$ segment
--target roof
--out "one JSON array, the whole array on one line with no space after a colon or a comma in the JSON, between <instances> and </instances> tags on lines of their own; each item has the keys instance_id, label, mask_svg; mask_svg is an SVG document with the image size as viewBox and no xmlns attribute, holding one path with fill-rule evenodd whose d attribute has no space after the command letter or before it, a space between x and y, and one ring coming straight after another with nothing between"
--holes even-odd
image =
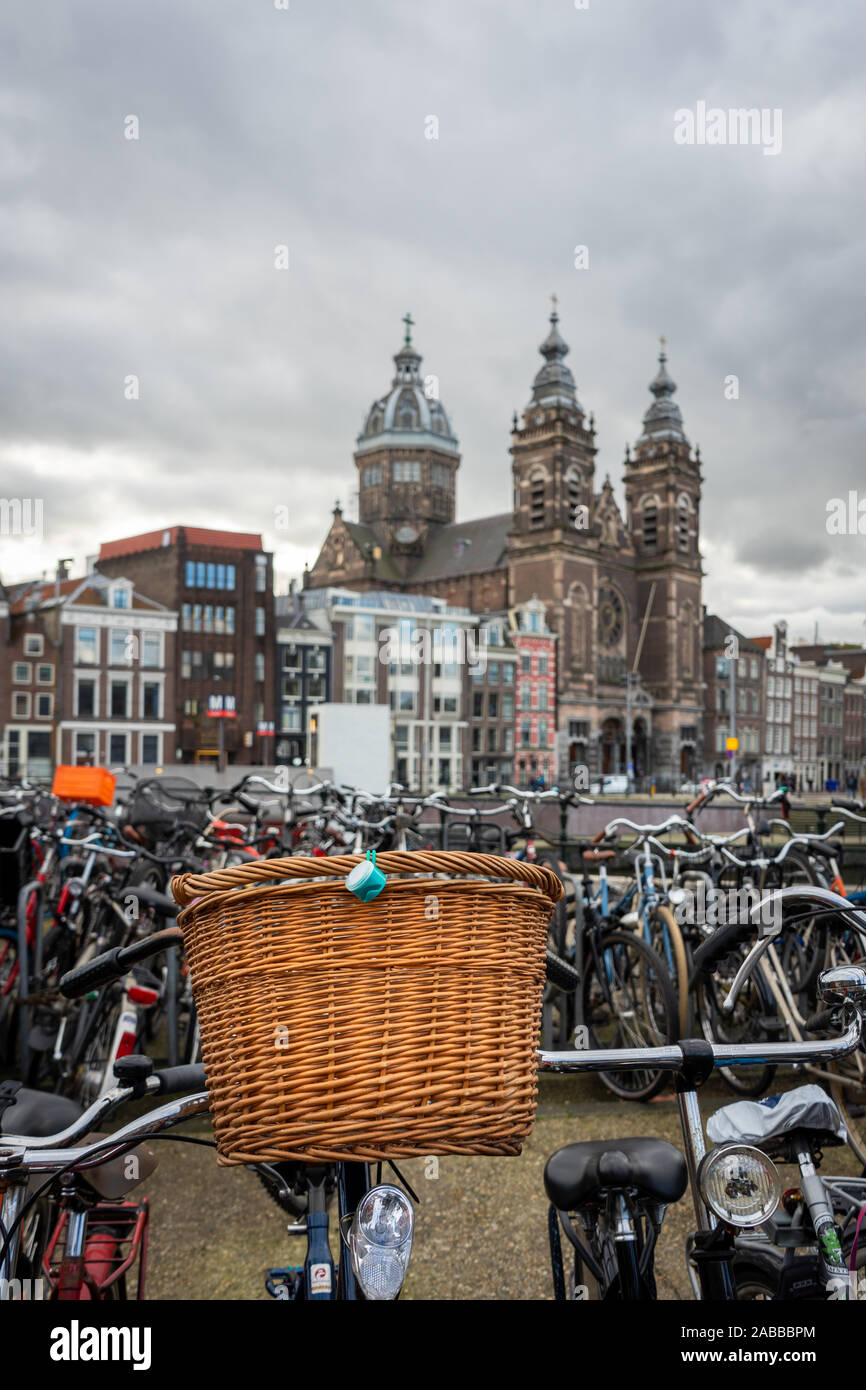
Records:
<instances>
[{"instance_id":1,"label":"roof","mask_svg":"<svg viewBox=\"0 0 866 1390\"><path fill-rule=\"evenodd\" d=\"M59 586L54 579L17 586L10 607L10 613L16 616L25 615L32 611L53 606L58 599L65 603L94 607L106 607L108 602L109 582L104 576L95 573L87 576L60 581ZM170 611L162 604L150 599L133 589L131 609ZM121 612L130 610L116 610Z\"/></svg>"},{"instance_id":2,"label":"roof","mask_svg":"<svg viewBox=\"0 0 866 1390\"><path fill-rule=\"evenodd\" d=\"M102 560L183 544L190 546L204 546L220 549L231 549L263 551L262 535L251 533L243 533L195 527L175 526L101 544L98 559Z\"/></svg>"},{"instance_id":3,"label":"roof","mask_svg":"<svg viewBox=\"0 0 866 1390\"><path fill-rule=\"evenodd\" d=\"M765 651L769 650L772 645L772 637L768 636L762 636L751 639L752 643L759 649Z\"/></svg>"},{"instance_id":4,"label":"roof","mask_svg":"<svg viewBox=\"0 0 866 1390\"><path fill-rule=\"evenodd\" d=\"M718 650L724 648L730 635L735 637L741 649L747 651L763 651L769 647L771 639L751 639L746 637L720 618L714 615L705 615L703 622L703 648L709 650Z\"/></svg>"},{"instance_id":5,"label":"roof","mask_svg":"<svg viewBox=\"0 0 866 1390\"><path fill-rule=\"evenodd\" d=\"M377 546L382 552L379 558L374 561L373 569L374 577L389 582L401 582L403 577L391 558L382 546L373 528L363 523L347 521L342 517L342 522L351 539L366 560L370 556L372 547Z\"/></svg>"},{"instance_id":6,"label":"roof","mask_svg":"<svg viewBox=\"0 0 866 1390\"><path fill-rule=\"evenodd\" d=\"M513 521L513 514L509 512L460 523L453 523L430 532L424 555L407 578L411 584L504 568L507 537Z\"/></svg>"}]
</instances>

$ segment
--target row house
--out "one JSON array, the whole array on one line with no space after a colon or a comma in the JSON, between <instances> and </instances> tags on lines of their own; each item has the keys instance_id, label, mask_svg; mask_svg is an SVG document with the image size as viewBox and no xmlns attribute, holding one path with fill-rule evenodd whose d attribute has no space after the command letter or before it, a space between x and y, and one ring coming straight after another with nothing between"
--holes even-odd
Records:
<instances>
[{"instance_id":1,"label":"row house","mask_svg":"<svg viewBox=\"0 0 866 1390\"><path fill-rule=\"evenodd\" d=\"M333 636L326 612L320 608L307 613L293 589L287 596L278 596L275 601L276 645L276 732L275 751L277 763L306 763L310 757L310 725L317 706L331 699L331 672Z\"/></svg>"},{"instance_id":2,"label":"row house","mask_svg":"<svg viewBox=\"0 0 866 1390\"><path fill-rule=\"evenodd\" d=\"M275 722L275 639L272 555L264 551L261 535L183 526L175 526L102 544L97 565L105 575L125 575L160 603L179 613L179 638L175 652L173 717L178 729L174 760L180 763L214 763L220 758L216 724L207 714L214 702L233 710L235 717L219 720L226 762L247 765L273 762Z\"/></svg>"},{"instance_id":3,"label":"row house","mask_svg":"<svg viewBox=\"0 0 866 1390\"><path fill-rule=\"evenodd\" d=\"M754 638L755 643L764 649L766 654L766 702L765 707L763 772L764 790L769 792L782 785L793 786L793 684L795 664L794 655L789 651L787 639L787 625L783 620L775 624L772 636Z\"/></svg>"},{"instance_id":4,"label":"row house","mask_svg":"<svg viewBox=\"0 0 866 1390\"><path fill-rule=\"evenodd\" d=\"M8 641L4 644L2 689L7 693L0 759L5 775L49 778L54 763L157 766L173 757L175 738L174 705L174 669L177 614L138 590L124 575L110 578L95 571L81 579L69 579L61 569L55 581L17 585L9 591Z\"/></svg>"},{"instance_id":5,"label":"row house","mask_svg":"<svg viewBox=\"0 0 866 1390\"><path fill-rule=\"evenodd\" d=\"M866 707L866 678L862 673L846 683L843 696L843 773L846 790L862 796L866 790Z\"/></svg>"},{"instance_id":6,"label":"row house","mask_svg":"<svg viewBox=\"0 0 866 1390\"><path fill-rule=\"evenodd\" d=\"M705 775L715 778L735 776L750 788L761 788L766 688L766 664L761 646L715 616L705 614L703 624L703 672L706 697L704 728ZM738 740L738 750L729 753L726 742L734 734ZM733 675L734 717L731 721L731 691Z\"/></svg>"},{"instance_id":7,"label":"row house","mask_svg":"<svg viewBox=\"0 0 866 1390\"><path fill-rule=\"evenodd\" d=\"M818 761L819 678L815 663L799 660L794 669L793 681L794 697L793 722L793 790L810 791L822 785Z\"/></svg>"}]
</instances>

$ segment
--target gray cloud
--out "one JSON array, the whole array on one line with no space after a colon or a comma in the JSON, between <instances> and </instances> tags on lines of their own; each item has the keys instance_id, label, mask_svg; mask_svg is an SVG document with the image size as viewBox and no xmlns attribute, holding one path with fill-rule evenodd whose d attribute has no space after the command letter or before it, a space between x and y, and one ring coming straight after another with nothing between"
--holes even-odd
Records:
<instances>
[{"instance_id":1,"label":"gray cloud","mask_svg":"<svg viewBox=\"0 0 866 1390\"><path fill-rule=\"evenodd\" d=\"M842 637L866 610L861 539L826 536L826 500L863 484L863 183L859 148L866 113L860 65L866 19L843 0L821 5L743 0L712 9L683 0L574 7L514 0L472 4L292 0L289 12L219 0L154 0L146 7L33 0L0 19L0 277L10 330L0 338L0 458L4 493L46 491L45 542L0 550L0 572L13 578L125 532L181 521L262 530L285 571L314 558L334 502L353 490L352 446L368 403L386 387L405 309L461 437L460 512L467 517L509 505L509 417L526 402L554 289L581 397L599 425L599 471L620 484L623 445L638 435L660 331L665 333L688 434L703 446L707 604L739 623L759 595L765 613L811 626L816 607ZM673 112L698 102L783 109L783 153L768 159L756 148L677 147L673 140ZM576 243L590 247L589 271L572 268ZM289 245L291 269L274 270L274 246ZM290 530L274 531L275 507L289 503ZM124 400L124 377L140 377L140 400ZM140 141L123 139L125 116L141 120ZM438 116L439 140L424 139L426 116ZM725 399L724 379L739 377L739 399Z\"/></svg>"}]
</instances>

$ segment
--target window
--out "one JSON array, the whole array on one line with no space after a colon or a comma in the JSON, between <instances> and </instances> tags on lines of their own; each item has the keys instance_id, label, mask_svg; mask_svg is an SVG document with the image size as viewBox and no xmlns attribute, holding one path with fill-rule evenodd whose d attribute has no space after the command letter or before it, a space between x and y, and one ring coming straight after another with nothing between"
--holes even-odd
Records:
<instances>
[{"instance_id":1,"label":"window","mask_svg":"<svg viewBox=\"0 0 866 1390\"><path fill-rule=\"evenodd\" d=\"M52 717L53 709L53 698L52 694L40 693L36 695L36 717L42 719L47 719Z\"/></svg>"},{"instance_id":2,"label":"window","mask_svg":"<svg viewBox=\"0 0 866 1390\"><path fill-rule=\"evenodd\" d=\"M143 718L158 718L160 713L160 682L147 682L143 683Z\"/></svg>"},{"instance_id":3,"label":"window","mask_svg":"<svg viewBox=\"0 0 866 1390\"><path fill-rule=\"evenodd\" d=\"M483 717L483 692L477 691L473 693L473 718L479 719Z\"/></svg>"},{"instance_id":4,"label":"window","mask_svg":"<svg viewBox=\"0 0 866 1390\"><path fill-rule=\"evenodd\" d=\"M395 461L392 466L392 478L394 482L420 482L420 462L416 460L410 461Z\"/></svg>"},{"instance_id":5,"label":"window","mask_svg":"<svg viewBox=\"0 0 866 1390\"><path fill-rule=\"evenodd\" d=\"M529 746L531 739L531 726L529 721L521 721L520 732L520 736L521 746Z\"/></svg>"},{"instance_id":6,"label":"window","mask_svg":"<svg viewBox=\"0 0 866 1390\"><path fill-rule=\"evenodd\" d=\"M546 655L539 655L538 660L538 671L539 675L547 675L548 669L548 659Z\"/></svg>"},{"instance_id":7,"label":"window","mask_svg":"<svg viewBox=\"0 0 866 1390\"><path fill-rule=\"evenodd\" d=\"M265 636L265 609L258 606L255 610L255 635L261 637Z\"/></svg>"},{"instance_id":8,"label":"window","mask_svg":"<svg viewBox=\"0 0 866 1390\"><path fill-rule=\"evenodd\" d=\"M96 737L94 733L77 732L75 739L75 761L77 765L94 765L96 752Z\"/></svg>"},{"instance_id":9,"label":"window","mask_svg":"<svg viewBox=\"0 0 866 1390\"><path fill-rule=\"evenodd\" d=\"M415 695L413 691L404 691L399 691L398 700L398 710L406 712L412 712L415 708Z\"/></svg>"},{"instance_id":10,"label":"window","mask_svg":"<svg viewBox=\"0 0 866 1390\"><path fill-rule=\"evenodd\" d=\"M141 664L146 667L157 667L161 666L161 647L160 634L152 632L143 632L141 642Z\"/></svg>"},{"instance_id":11,"label":"window","mask_svg":"<svg viewBox=\"0 0 866 1390\"><path fill-rule=\"evenodd\" d=\"M521 684L519 693L520 699L520 709L531 709L531 687L529 683L525 682Z\"/></svg>"},{"instance_id":12,"label":"window","mask_svg":"<svg viewBox=\"0 0 866 1390\"><path fill-rule=\"evenodd\" d=\"M451 483L451 472L447 466L437 463L433 463L431 469L431 482L433 486L444 489L449 488Z\"/></svg>"},{"instance_id":13,"label":"window","mask_svg":"<svg viewBox=\"0 0 866 1390\"><path fill-rule=\"evenodd\" d=\"M365 486L381 485L382 481L382 468L381 464L376 464L365 467L363 478Z\"/></svg>"},{"instance_id":14,"label":"window","mask_svg":"<svg viewBox=\"0 0 866 1390\"><path fill-rule=\"evenodd\" d=\"M42 656L44 649L44 638L42 634L35 633L25 634L24 643L24 654L30 656Z\"/></svg>"},{"instance_id":15,"label":"window","mask_svg":"<svg viewBox=\"0 0 866 1390\"><path fill-rule=\"evenodd\" d=\"M128 630L120 629L111 629L109 643L109 665L114 666L122 664L126 665L131 664L132 654L134 647L131 641L131 634Z\"/></svg>"},{"instance_id":16,"label":"window","mask_svg":"<svg viewBox=\"0 0 866 1390\"><path fill-rule=\"evenodd\" d=\"M215 563L207 563L206 568L206 587L211 589L216 587L216 567Z\"/></svg>"},{"instance_id":17,"label":"window","mask_svg":"<svg viewBox=\"0 0 866 1390\"><path fill-rule=\"evenodd\" d=\"M716 657L716 676L719 677L724 678L728 676L728 662L726 658L722 657Z\"/></svg>"},{"instance_id":18,"label":"window","mask_svg":"<svg viewBox=\"0 0 866 1390\"><path fill-rule=\"evenodd\" d=\"M22 684L30 684L32 676L32 667L30 663L19 662L14 664L13 669L13 683Z\"/></svg>"},{"instance_id":19,"label":"window","mask_svg":"<svg viewBox=\"0 0 866 1390\"><path fill-rule=\"evenodd\" d=\"M203 631L206 633L213 633L214 629L213 625L214 617L213 619L214 610L212 605L204 605Z\"/></svg>"},{"instance_id":20,"label":"window","mask_svg":"<svg viewBox=\"0 0 866 1390\"><path fill-rule=\"evenodd\" d=\"M225 587L229 590L234 590L236 586L235 575L235 565L226 565L226 580Z\"/></svg>"},{"instance_id":21,"label":"window","mask_svg":"<svg viewBox=\"0 0 866 1390\"><path fill-rule=\"evenodd\" d=\"M499 698L498 694L494 692L490 692L488 698L488 717L496 720L499 716Z\"/></svg>"},{"instance_id":22,"label":"window","mask_svg":"<svg viewBox=\"0 0 866 1390\"><path fill-rule=\"evenodd\" d=\"M80 665L97 664L98 660L98 634L96 628L84 627L76 627L76 664Z\"/></svg>"},{"instance_id":23,"label":"window","mask_svg":"<svg viewBox=\"0 0 866 1390\"><path fill-rule=\"evenodd\" d=\"M53 684L54 680L54 669L53 665L47 664L41 664L37 666L37 683L42 684Z\"/></svg>"},{"instance_id":24,"label":"window","mask_svg":"<svg viewBox=\"0 0 866 1390\"><path fill-rule=\"evenodd\" d=\"M124 681L112 681L110 687L110 712L112 717L128 718L128 683Z\"/></svg>"},{"instance_id":25,"label":"window","mask_svg":"<svg viewBox=\"0 0 866 1390\"><path fill-rule=\"evenodd\" d=\"M79 718L93 718L96 712L96 682L92 680L79 680L77 686L76 713Z\"/></svg>"},{"instance_id":26,"label":"window","mask_svg":"<svg viewBox=\"0 0 866 1390\"><path fill-rule=\"evenodd\" d=\"M194 587L195 583L195 563L192 561L187 561L185 565L185 582L187 587Z\"/></svg>"},{"instance_id":27,"label":"window","mask_svg":"<svg viewBox=\"0 0 866 1390\"><path fill-rule=\"evenodd\" d=\"M543 527L544 523L545 501L545 478L541 476L530 479L530 527L535 528Z\"/></svg>"},{"instance_id":28,"label":"window","mask_svg":"<svg viewBox=\"0 0 866 1390\"><path fill-rule=\"evenodd\" d=\"M263 653L256 652L254 662L254 678L256 682L264 682L265 678L265 658Z\"/></svg>"},{"instance_id":29,"label":"window","mask_svg":"<svg viewBox=\"0 0 866 1390\"><path fill-rule=\"evenodd\" d=\"M498 683L499 679L499 663L490 663L488 669L488 682L492 684Z\"/></svg>"},{"instance_id":30,"label":"window","mask_svg":"<svg viewBox=\"0 0 866 1390\"><path fill-rule=\"evenodd\" d=\"M451 749L452 737L452 731L450 726L444 726L439 729L439 746L440 750Z\"/></svg>"},{"instance_id":31,"label":"window","mask_svg":"<svg viewBox=\"0 0 866 1390\"><path fill-rule=\"evenodd\" d=\"M653 551L657 548L658 532L658 513L655 499L647 499L643 509L643 546L645 551Z\"/></svg>"},{"instance_id":32,"label":"window","mask_svg":"<svg viewBox=\"0 0 866 1390\"><path fill-rule=\"evenodd\" d=\"M31 697L29 693L21 692L14 692L12 698L12 707L13 717L20 719L29 719L31 711Z\"/></svg>"},{"instance_id":33,"label":"window","mask_svg":"<svg viewBox=\"0 0 866 1390\"><path fill-rule=\"evenodd\" d=\"M158 735L152 734L144 734L141 738L141 763L147 765L156 765L159 760L159 739Z\"/></svg>"},{"instance_id":34,"label":"window","mask_svg":"<svg viewBox=\"0 0 866 1390\"><path fill-rule=\"evenodd\" d=\"M205 587L206 581L206 564L203 562L196 562L196 587Z\"/></svg>"},{"instance_id":35,"label":"window","mask_svg":"<svg viewBox=\"0 0 866 1390\"><path fill-rule=\"evenodd\" d=\"M677 520L677 541L678 547L681 552L688 552L689 548L689 509L685 498L681 498L678 505Z\"/></svg>"},{"instance_id":36,"label":"window","mask_svg":"<svg viewBox=\"0 0 866 1390\"><path fill-rule=\"evenodd\" d=\"M539 720L538 727L538 745L546 748L548 740L548 725L547 720Z\"/></svg>"},{"instance_id":37,"label":"window","mask_svg":"<svg viewBox=\"0 0 866 1390\"><path fill-rule=\"evenodd\" d=\"M111 597L111 606L116 609L128 609L130 606L130 595L127 586L118 585L112 590Z\"/></svg>"},{"instance_id":38,"label":"window","mask_svg":"<svg viewBox=\"0 0 866 1390\"><path fill-rule=\"evenodd\" d=\"M514 713L514 696L510 693L505 693L502 697L502 715L503 719L512 720Z\"/></svg>"},{"instance_id":39,"label":"window","mask_svg":"<svg viewBox=\"0 0 866 1390\"><path fill-rule=\"evenodd\" d=\"M127 735L123 734L111 733L109 737L109 763L116 765L125 765L127 760Z\"/></svg>"},{"instance_id":40,"label":"window","mask_svg":"<svg viewBox=\"0 0 866 1390\"><path fill-rule=\"evenodd\" d=\"M267 558L263 556L256 556L255 565L255 590L258 592L265 592L267 588Z\"/></svg>"},{"instance_id":41,"label":"window","mask_svg":"<svg viewBox=\"0 0 866 1390\"><path fill-rule=\"evenodd\" d=\"M515 679L515 663L511 662L503 663L503 681L507 684L513 684Z\"/></svg>"}]
</instances>

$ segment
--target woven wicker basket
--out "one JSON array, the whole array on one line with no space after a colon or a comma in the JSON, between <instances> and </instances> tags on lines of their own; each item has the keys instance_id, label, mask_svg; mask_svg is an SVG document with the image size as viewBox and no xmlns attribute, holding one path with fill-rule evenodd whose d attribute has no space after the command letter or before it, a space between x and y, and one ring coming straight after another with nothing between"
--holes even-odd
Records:
<instances>
[{"instance_id":1,"label":"woven wicker basket","mask_svg":"<svg viewBox=\"0 0 866 1390\"><path fill-rule=\"evenodd\" d=\"M298 1158L307 1162L447 1154L517 1154L533 1123L536 1098L536 1055L548 920L563 885L550 869L497 856L433 852L387 852L376 860L388 879L379 897L364 905L345 886L345 876L361 859L357 855L260 861L202 875L172 878L199 1017L219 1162L224 1165Z\"/></svg>"}]
</instances>

